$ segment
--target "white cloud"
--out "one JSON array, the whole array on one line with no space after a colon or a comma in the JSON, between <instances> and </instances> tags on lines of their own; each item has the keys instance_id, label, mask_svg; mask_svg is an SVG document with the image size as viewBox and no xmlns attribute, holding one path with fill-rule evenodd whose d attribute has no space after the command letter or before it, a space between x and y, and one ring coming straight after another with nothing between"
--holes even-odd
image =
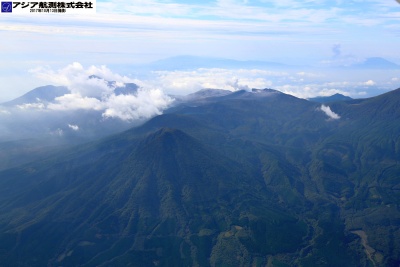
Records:
<instances>
[{"instance_id":1,"label":"white cloud","mask_svg":"<svg viewBox=\"0 0 400 267\"><path fill-rule=\"evenodd\" d=\"M156 115L160 115L164 109L166 109L173 101L173 99L167 96L159 89L153 89L147 90L139 89L137 95L111 95L107 100L105 104L106 108L102 115L103 117L108 118L119 118L124 120L128 120L145 119Z\"/></svg>"},{"instance_id":2,"label":"white cloud","mask_svg":"<svg viewBox=\"0 0 400 267\"><path fill-rule=\"evenodd\" d=\"M25 104L17 105L18 108L23 110L28 109L44 109L45 107L46 106L42 103L23 103Z\"/></svg>"},{"instance_id":3,"label":"white cloud","mask_svg":"<svg viewBox=\"0 0 400 267\"><path fill-rule=\"evenodd\" d=\"M368 81L363 84L367 86L373 86L377 84L372 80L368 80Z\"/></svg>"},{"instance_id":4,"label":"white cloud","mask_svg":"<svg viewBox=\"0 0 400 267\"><path fill-rule=\"evenodd\" d=\"M7 110L0 109L0 116L1 114L5 115L9 115L12 113Z\"/></svg>"},{"instance_id":5,"label":"white cloud","mask_svg":"<svg viewBox=\"0 0 400 267\"><path fill-rule=\"evenodd\" d=\"M274 71L262 69L238 69L204 68L188 71L156 71L149 75L146 80L134 80L113 72L105 66L84 68L80 63L74 63L58 70L46 68L37 68L33 72L36 76L46 80L46 83L53 83L66 86L71 92L56 98L54 102L46 104L38 103L29 103L19 106L20 109L32 109L66 111L71 110L92 110L97 111L105 118L119 118L123 120L132 120L149 118L162 113L164 109L168 108L174 100L166 94L186 95L205 88L231 90L229 91L270 88L301 98L309 98L319 96L329 96L339 93L347 96L358 97L367 95L366 86L368 87L386 84L396 75L390 74L386 80L376 82L368 79L371 74L366 73L361 76L354 76L346 72L336 73L336 77L327 71L306 70ZM133 82L140 85L140 89L132 95L116 95L114 90L119 87L124 86L124 82ZM108 83L104 79L94 78L89 78L90 74L116 81L116 83Z\"/></svg>"},{"instance_id":6,"label":"white cloud","mask_svg":"<svg viewBox=\"0 0 400 267\"><path fill-rule=\"evenodd\" d=\"M328 86L324 83L318 84L320 83L312 83L307 85L291 84L287 84L275 86L274 88L284 93L293 95L297 97L306 99L318 96L330 96L336 94L340 94L348 96L357 95L357 89L349 85L346 89L345 87L341 88L332 86Z\"/></svg>"},{"instance_id":7,"label":"white cloud","mask_svg":"<svg viewBox=\"0 0 400 267\"><path fill-rule=\"evenodd\" d=\"M78 131L79 130L79 126L78 125L68 124L68 127L74 131Z\"/></svg>"},{"instance_id":8,"label":"white cloud","mask_svg":"<svg viewBox=\"0 0 400 267\"><path fill-rule=\"evenodd\" d=\"M308 72L302 71L297 73L296 74L301 77L316 78L322 76L319 74Z\"/></svg>"},{"instance_id":9,"label":"white cloud","mask_svg":"<svg viewBox=\"0 0 400 267\"><path fill-rule=\"evenodd\" d=\"M168 92L174 94L189 94L204 88L213 89L222 89L234 91L243 89L246 90L253 88L265 88L270 87L274 84L269 77L282 77L288 74L287 73L253 69L241 69L237 70L213 68L209 69L203 68L192 71L161 71L155 72L156 77L149 83L155 83L156 86L164 88Z\"/></svg>"},{"instance_id":10,"label":"white cloud","mask_svg":"<svg viewBox=\"0 0 400 267\"><path fill-rule=\"evenodd\" d=\"M24 58L36 52L41 58L48 56L48 60L60 59L54 55L70 58L86 58L81 62L94 62L87 59L96 59L100 62L109 62L115 58L115 52L139 55L160 53L162 57L171 55L170 47L179 47L175 52L180 52L182 47L193 47L197 45L206 51L217 50L215 46L222 46L221 50L232 51L231 55L235 55L237 51L244 50L243 54L254 58L257 54L266 58L270 55L285 55L287 51L283 47L290 43L290 57L302 53L307 57L311 54L318 54L317 58L320 59L322 48L328 42L326 36L331 36L330 40L352 43L355 51L364 44L369 35L377 36L374 47L380 49L385 42L396 43L390 38L383 38L390 30L398 36L398 31L389 29L389 26L397 26L398 10L395 1L367 1L356 3L340 4L336 1L298 1L284 0L262 1L231 1L223 0L203 3L147 0L98 2L97 15L79 16L45 16L10 20L5 17L0 17L0 30L8 37L12 37L12 45L0 44L5 54L12 52ZM362 25L377 23L384 24L386 28L380 27L355 27L343 21L353 21ZM380 7L384 2L393 2L383 13ZM229 50L223 41L232 36L236 42L229 42ZM276 43L263 42L275 37ZM64 46L68 46L68 53L65 52ZM192 52L200 53L195 47ZM36 38L38 33L44 38ZM256 40L257 44L247 40ZM392 48L392 54L397 51ZM315 46L319 50L312 50ZM131 57L132 62L136 59ZM17 34L8 35L13 32Z\"/></svg>"},{"instance_id":11,"label":"white cloud","mask_svg":"<svg viewBox=\"0 0 400 267\"><path fill-rule=\"evenodd\" d=\"M98 111L103 109L104 107L104 103L98 99L94 98L87 97L83 97L79 94L65 94L65 95L58 97L55 99L55 103L51 103L47 105L47 109L54 110L59 110L63 111L70 110L76 110L80 109L89 110L96 110Z\"/></svg>"},{"instance_id":12,"label":"white cloud","mask_svg":"<svg viewBox=\"0 0 400 267\"><path fill-rule=\"evenodd\" d=\"M36 77L52 84L66 86L71 92L71 94L80 95L84 97L93 97L100 98L109 94L115 89L116 85L112 86L108 85L107 81L115 81L119 83L130 82L134 81L126 76L122 76L115 74L105 66L91 66L86 69L78 62L75 62L59 70L55 71L47 67L40 67L30 70ZM99 77L102 79L90 78L91 74Z\"/></svg>"},{"instance_id":13,"label":"white cloud","mask_svg":"<svg viewBox=\"0 0 400 267\"><path fill-rule=\"evenodd\" d=\"M292 70L284 71L275 71L259 69L233 69L211 68L199 68L199 69L188 71L157 71L148 81L144 82L150 87L163 88L165 92L172 94L185 95L205 88L216 89L222 89L234 91L241 89L247 90L253 88L261 89L266 88L272 88L297 97L305 99L318 96L330 96L334 94L340 94L352 97L360 97L368 94L366 87L378 86L383 89L388 90L392 89L393 85L384 85L393 78L392 73L387 73L385 78L378 81L374 81L367 79L375 73L366 72L358 73L353 73L346 70L333 72L329 70L322 70L310 69L306 71Z\"/></svg>"},{"instance_id":14,"label":"white cloud","mask_svg":"<svg viewBox=\"0 0 400 267\"><path fill-rule=\"evenodd\" d=\"M73 110L92 110L101 112L102 116L106 118L118 118L124 120L146 119L159 114L173 102L173 99L169 97L160 89L153 89L154 87L141 88L133 95L115 95L114 89L124 86L126 82L134 82L142 85L141 81L131 79L114 73L105 66L92 66L86 69L79 63L76 62L56 71L48 68L37 68L32 71L36 76L46 81L58 85L66 86L70 91L70 93L56 98L54 102L47 105L34 103L32 104L24 104L21 108L39 108L50 110L64 111ZM68 125L73 130L78 129L76 125Z\"/></svg>"},{"instance_id":15,"label":"white cloud","mask_svg":"<svg viewBox=\"0 0 400 267\"><path fill-rule=\"evenodd\" d=\"M329 106L322 105L320 108L322 112L323 111L329 118L336 120L336 119L340 119L340 116L331 110Z\"/></svg>"}]
</instances>

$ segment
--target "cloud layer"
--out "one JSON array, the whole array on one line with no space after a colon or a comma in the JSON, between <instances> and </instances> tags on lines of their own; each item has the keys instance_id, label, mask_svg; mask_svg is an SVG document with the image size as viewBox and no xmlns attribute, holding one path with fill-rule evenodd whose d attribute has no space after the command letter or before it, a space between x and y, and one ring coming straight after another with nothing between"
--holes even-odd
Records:
<instances>
[{"instance_id":1,"label":"cloud layer","mask_svg":"<svg viewBox=\"0 0 400 267\"><path fill-rule=\"evenodd\" d=\"M47 67L39 67L29 71L44 83L68 87L69 93L58 97L52 102L39 101L18 105L18 109L25 110L60 111L83 110L99 112L104 119L111 118L117 118L127 121L146 119L159 114L173 103L172 95L186 95L202 89L223 89L231 91L270 88L301 98L309 98L319 96L328 96L338 93L355 98L367 97L371 90L375 90L377 94L398 87L399 78L393 76L399 72L385 71L385 80L379 80L371 79L372 74L367 71L358 72L338 71L333 75L329 69L325 71L301 67L284 71L277 71L265 69L235 69L213 68L200 68L191 70L155 71L139 79L117 74L105 66L92 66L85 68L78 61L56 70ZM115 93L132 83L136 84L140 87L129 94ZM331 115L327 108L323 108Z\"/></svg>"},{"instance_id":2,"label":"cloud layer","mask_svg":"<svg viewBox=\"0 0 400 267\"><path fill-rule=\"evenodd\" d=\"M330 66L347 65L369 57L384 57L396 63L400 62L398 50L400 27L400 5L392 0L347 1L309 0L281 0L263 1L216 0L206 1L123 0L98 2L97 14L85 16L68 15L62 16L0 16L0 29L4 42L0 43L0 94L0 100L8 100L39 85L37 79L33 79L24 71L35 66L48 64L56 69L73 61L78 61L85 65L96 64L118 65L130 71L129 64L146 63L163 58L179 55L190 55L231 58L241 60L258 60L273 61L299 65L304 64L310 65L322 62ZM93 87L97 88L100 84L86 84L85 96L94 97ZM101 67L94 70L104 72ZM375 81L377 77L368 77L370 79ZM76 93L75 89L71 87L72 93Z\"/></svg>"},{"instance_id":3,"label":"cloud layer","mask_svg":"<svg viewBox=\"0 0 400 267\"><path fill-rule=\"evenodd\" d=\"M115 89L124 87L126 83L130 83L134 82L140 85L140 81L116 74L104 66L97 67L93 66L86 69L79 63L76 62L56 71L48 68L37 68L30 71L39 78L56 85L62 85L67 87L70 93L57 97L53 103L28 103L18 106L23 109L37 109L62 111L79 110L79 109L101 111L104 118L118 118L124 120L128 120L146 119L159 114L173 102L173 99L166 95L161 89L155 88L140 88L132 94L115 94ZM74 127L68 126L74 130Z\"/></svg>"},{"instance_id":4,"label":"cloud layer","mask_svg":"<svg viewBox=\"0 0 400 267\"><path fill-rule=\"evenodd\" d=\"M301 98L310 98L318 96L330 96L337 93L356 98L372 96L390 90L397 88L399 84L399 80L393 77L399 71L387 71L380 73L379 80L371 79L377 72L373 73L366 71L358 72L354 72L347 70L336 70L334 73L330 70L306 68L299 67L298 70L294 69L290 69L286 71L277 71L262 69L233 69L211 68L201 68L193 70L155 71L152 76L141 82L151 87L163 88L164 91L170 94L181 95L185 95L205 88L216 89L222 89L234 91L242 89L246 90L254 88L260 89L267 88L271 88Z\"/></svg>"}]
</instances>

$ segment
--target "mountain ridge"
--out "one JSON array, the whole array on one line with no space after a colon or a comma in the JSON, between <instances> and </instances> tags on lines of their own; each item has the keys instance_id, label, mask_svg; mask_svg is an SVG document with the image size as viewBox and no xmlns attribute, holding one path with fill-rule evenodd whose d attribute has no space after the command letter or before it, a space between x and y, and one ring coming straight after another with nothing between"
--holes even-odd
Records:
<instances>
[{"instance_id":1,"label":"mountain ridge","mask_svg":"<svg viewBox=\"0 0 400 267\"><path fill-rule=\"evenodd\" d=\"M34 89L28 92L23 95L12 100L7 102L1 103L1 105L8 106L13 106L20 105L28 103L35 103L39 101L51 102L52 101L57 97L59 97L70 92L69 91L65 86L58 86L48 85L46 86L41 86Z\"/></svg>"},{"instance_id":2,"label":"mountain ridge","mask_svg":"<svg viewBox=\"0 0 400 267\"><path fill-rule=\"evenodd\" d=\"M352 98L338 93L335 94L330 96L322 96L318 97L308 98L308 100L320 103L328 103L341 101L345 101L352 100Z\"/></svg>"},{"instance_id":3,"label":"mountain ridge","mask_svg":"<svg viewBox=\"0 0 400 267\"><path fill-rule=\"evenodd\" d=\"M240 91L228 96L216 96L206 102L182 105L151 119L142 125L94 142L65 151L46 159L0 171L0 259L5 265L34 266L53 265L78 266L264 266L271 262L275 266L396 266L399 262L400 233L398 229L400 217L399 205L400 141L398 137L400 118L394 111L400 101L399 89L370 99L328 103L332 111L340 115L340 119L332 120L320 109L322 105L268 89L264 91ZM376 251L372 255L367 255L355 230L362 231L368 236L368 245Z\"/></svg>"},{"instance_id":4,"label":"mountain ridge","mask_svg":"<svg viewBox=\"0 0 400 267\"><path fill-rule=\"evenodd\" d=\"M352 67L358 69L400 69L400 65L394 63L390 61L380 57L373 57L365 59L365 61L361 63L353 65Z\"/></svg>"}]
</instances>

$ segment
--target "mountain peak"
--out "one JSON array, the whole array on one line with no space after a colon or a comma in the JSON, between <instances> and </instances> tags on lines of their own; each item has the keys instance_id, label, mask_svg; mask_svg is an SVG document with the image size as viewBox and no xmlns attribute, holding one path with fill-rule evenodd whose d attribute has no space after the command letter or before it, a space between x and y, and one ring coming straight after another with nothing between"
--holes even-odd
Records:
<instances>
[{"instance_id":1,"label":"mountain peak","mask_svg":"<svg viewBox=\"0 0 400 267\"><path fill-rule=\"evenodd\" d=\"M100 77L101 76L93 75L91 75L87 78L92 79L104 79Z\"/></svg>"},{"instance_id":2,"label":"mountain peak","mask_svg":"<svg viewBox=\"0 0 400 267\"><path fill-rule=\"evenodd\" d=\"M201 105L188 105L156 117L137 128L101 141L58 153L45 160L30 163L0 172L0 262L6 266L177 266L262 266L269 262L281 266L314 266L317 261L332 266L366 266L370 255L365 253L361 241L353 234L355 229L368 235L370 247L381 253L379 266L395 266L391 263L399 258L391 244L399 244L400 236L397 232L399 217L398 181L400 148L399 131L400 89L374 98L330 104L331 112L337 112L343 118L334 123L328 120L318 104L270 89L233 92Z\"/></svg>"},{"instance_id":3,"label":"mountain peak","mask_svg":"<svg viewBox=\"0 0 400 267\"><path fill-rule=\"evenodd\" d=\"M4 103L2 104L6 106L22 105L20 104L31 103L35 103L39 101L44 101L49 102L54 101L55 98L63 95L69 93L69 90L64 86L58 86L46 85L48 86L44 86L38 87L15 99Z\"/></svg>"},{"instance_id":4,"label":"mountain peak","mask_svg":"<svg viewBox=\"0 0 400 267\"><path fill-rule=\"evenodd\" d=\"M267 89L251 89L250 91L246 90L241 90L235 91L228 95L224 96L223 97L223 98L230 99L255 99L269 97L280 95L284 94L279 91L275 90L266 88Z\"/></svg>"},{"instance_id":5,"label":"mountain peak","mask_svg":"<svg viewBox=\"0 0 400 267\"><path fill-rule=\"evenodd\" d=\"M185 138L187 138L187 134L186 134L182 131L174 128L170 128L164 127L154 132L149 134L146 139L148 141L158 140L163 139L167 139L178 138L181 140Z\"/></svg>"},{"instance_id":6,"label":"mountain peak","mask_svg":"<svg viewBox=\"0 0 400 267\"><path fill-rule=\"evenodd\" d=\"M352 100L352 98L338 93L335 94L330 96L323 96L311 98L307 99L314 102L323 103L328 103L332 102L345 101Z\"/></svg>"},{"instance_id":7,"label":"mountain peak","mask_svg":"<svg viewBox=\"0 0 400 267\"><path fill-rule=\"evenodd\" d=\"M177 153L181 153L184 149L184 151L189 150L193 147L200 147L196 140L184 132L180 130L172 128L162 128L158 130L147 135L147 137L139 144L138 149L139 153L148 155L149 160L153 157L168 157L172 154Z\"/></svg>"},{"instance_id":8,"label":"mountain peak","mask_svg":"<svg viewBox=\"0 0 400 267\"><path fill-rule=\"evenodd\" d=\"M222 89L206 89L206 88L190 94L186 96L187 99L192 100L196 100L214 97L216 97L228 95L232 93L231 91Z\"/></svg>"},{"instance_id":9,"label":"mountain peak","mask_svg":"<svg viewBox=\"0 0 400 267\"><path fill-rule=\"evenodd\" d=\"M361 63L354 65L355 68L366 69L400 69L400 65L398 65L386 59L379 57L372 57L365 59L365 61Z\"/></svg>"}]
</instances>

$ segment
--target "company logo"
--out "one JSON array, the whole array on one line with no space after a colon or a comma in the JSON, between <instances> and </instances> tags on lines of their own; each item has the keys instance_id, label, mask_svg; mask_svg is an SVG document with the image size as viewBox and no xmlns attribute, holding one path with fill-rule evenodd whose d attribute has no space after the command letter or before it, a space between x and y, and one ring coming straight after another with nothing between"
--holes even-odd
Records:
<instances>
[{"instance_id":1,"label":"company logo","mask_svg":"<svg viewBox=\"0 0 400 267\"><path fill-rule=\"evenodd\" d=\"M84 2L76 2L73 0L68 0L64 2L66 0L56 1L52 0L48 2L44 1L39 2L35 2L3 1L1 1L1 13L26 14L34 14L57 13L82 14L92 14L96 13L96 0L92 0Z\"/></svg>"},{"instance_id":2,"label":"company logo","mask_svg":"<svg viewBox=\"0 0 400 267\"><path fill-rule=\"evenodd\" d=\"M12 13L12 2L1 2L1 12L4 13Z\"/></svg>"}]
</instances>

